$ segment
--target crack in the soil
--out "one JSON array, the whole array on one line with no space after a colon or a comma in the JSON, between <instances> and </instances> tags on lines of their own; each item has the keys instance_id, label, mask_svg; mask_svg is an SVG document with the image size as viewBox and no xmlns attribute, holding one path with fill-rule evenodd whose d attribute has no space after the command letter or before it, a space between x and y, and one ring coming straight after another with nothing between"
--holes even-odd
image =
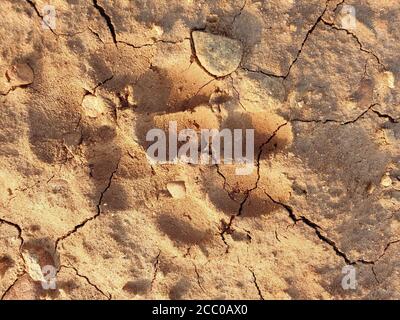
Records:
<instances>
[{"instance_id":1,"label":"crack in the soil","mask_svg":"<svg viewBox=\"0 0 400 320\"><path fill-rule=\"evenodd\" d=\"M260 145L259 150L257 157L257 178L254 187L248 190L247 189L246 195L243 201L241 202L239 210L237 216L241 216L243 209L243 208L249 197L251 192L257 189L258 188L258 184L260 180L261 176L260 175L260 162L264 147L269 144L272 139L276 136L280 129L288 124L288 122L283 122L285 123L280 124L273 132L269 138L263 143Z\"/></svg>"},{"instance_id":2,"label":"crack in the soil","mask_svg":"<svg viewBox=\"0 0 400 320\"><path fill-rule=\"evenodd\" d=\"M255 286L257 290L258 294L260 298L260 300L265 300L263 296L262 292L258 284L256 276L254 271L250 268L248 268L250 272L252 275L253 279L253 283Z\"/></svg>"},{"instance_id":3,"label":"crack in the soil","mask_svg":"<svg viewBox=\"0 0 400 320\"><path fill-rule=\"evenodd\" d=\"M88 30L101 42L104 44L106 44L101 38L99 33L94 30L89 26L88 25Z\"/></svg>"},{"instance_id":4,"label":"crack in the soil","mask_svg":"<svg viewBox=\"0 0 400 320\"><path fill-rule=\"evenodd\" d=\"M99 287L99 286L95 284L86 276L80 273L79 272L76 267L70 266L62 265L61 264L60 269L62 268L71 269L75 271L76 275L86 280L87 283L94 288L109 300L111 300L111 294L107 294L102 291Z\"/></svg>"},{"instance_id":5,"label":"crack in the soil","mask_svg":"<svg viewBox=\"0 0 400 320\"><path fill-rule=\"evenodd\" d=\"M284 75L277 75L273 73L271 73L261 70L255 70L245 67L241 65L240 64L239 68L247 72L252 73L258 73L268 77L277 78L285 80L286 79Z\"/></svg>"},{"instance_id":6,"label":"crack in the soil","mask_svg":"<svg viewBox=\"0 0 400 320\"><path fill-rule=\"evenodd\" d=\"M58 246L59 242L64 240L85 226L88 222L93 220L100 216L101 212L101 206L104 194L105 194L110 187L112 183L113 178L118 169L120 161L120 159L119 159L116 165L116 167L109 177L107 185L101 193L98 202L96 206L97 210L96 214L86 219L79 224L77 225L71 230L64 235L58 238L55 243L55 251L57 251Z\"/></svg>"},{"instance_id":7,"label":"crack in the soil","mask_svg":"<svg viewBox=\"0 0 400 320\"><path fill-rule=\"evenodd\" d=\"M197 283L200 288L203 292L206 292L203 286L202 286L200 278L201 278L199 272L195 263L193 261L192 264L193 264L197 279Z\"/></svg>"},{"instance_id":8,"label":"crack in the soil","mask_svg":"<svg viewBox=\"0 0 400 320\"><path fill-rule=\"evenodd\" d=\"M365 48L360 40L356 34L352 32L347 29L339 27L333 23L331 23L327 21L322 18L321 21L326 25L332 28L334 30L347 32L346 33L349 35L353 37L353 39L355 39L359 46L360 51L364 52L374 57L378 63L383 69L383 70L387 70L386 66L382 63L380 57L379 59L378 55L371 51L366 49Z\"/></svg>"},{"instance_id":9,"label":"crack in the soil","mask_svg":"<svg viewBox=\"0 0 400 320\"><path fill-rule=\"evenodd\" d=\"M339 7L340 5L344 4L345 0L340 1L342 2L337 3L335 7L332 11L335 12L336 12L336 11ZM329 0L331 1L333 0Z\"/></svg>"},{"instance_id":10,"label":"crack in the soil","mask_svg":"<svg viewBox=\"0 0 400 320\"><path fill-rule=\"evenodd\" d=\"M387 250L388 250L391 245L395 244L400 242L400 239L396 240L394 240L389 242L385 247L381 255L374 261L371 263L373 264L377 262L385 255Z\"/></svg>"},{"instance_id":11,"label":"crack in the soil","mask_svg":"<svg viewBox=\"0 0 400 320\"><path fill-rule=\"evenodd\" d=\"M229 186L231 187L227 181L227 179L224 174L220 171L220 167L219 164L215 164L215 165L217 169L217 174L222 177L223 181L223 188L226 192L229 197L232 201L237 202L237 201L232 194L234 192L229 192L229 190L227 190L227 186Z\"/></svg>"},{"instance_id":12,"label":"crack in the soil","mask_svg":"<svg viewBox=\"0 0 400 320\"><path fill-rule=\"evenodd\" d=\"M231 79L231 82L232 88L235 92L237 96L238 101L243 110L247 112L247 111L246 107L242 104L240 94L238 90L237 89L234 84L234 80L232 76L233 75L229 75Z\"/></svg>"},{"instance_id":13,"label":"crack in the soil","mask_svg":"<svg viewBox=\"0 0 400 320\"><path fill-rule=\"evenodd\" d=\"M304 216L296 216L292 207L279 201L275 199L264 190L263 190L265 194L269 197L271 201L278 205L282 207L288 212L289 216L295 225L298 222L303 222L307 226L313 229L319 239L328 245L333 249L337 256L341 257L347 265L355 265L359 263L367 265L373 265L381 259L385 254L387 250L392 244L400 242L400 239L389 242L386 246L382 254L376 259L372 261L367 260L363 259L352 260L348 257L346 253L341 250L333 240L322 234L323 230L319 225Z\"/></svg>"},{"instance_id":14,"label":"crack in the soil","mask_svg":"<svg viewBox=\"0 0 400 320\"><path fill-rule=\"evenodd\" d=\"M236 215L231 215L230 220L227 224L225 221L226 220L221 220L222 227L220 232L219 234L226 247L225 253L229 253L230 247L230 246L226 240L225 235L226 233L230 233L232 230L232 225Z\"/></svg>"},{"instance_id":15,"label":"crack in the soil","mask_svg":"<svg viewBox=\"0 0 400 320\"><path fill-rule=\"evenodd\" d=\"M22 271L24 272L18 275L17 276L17 277L13 282L5 291L2 295L1 294L0 300L4 300L6 296L8 293L20 279L20 278L26 274L26 271Z\"/></svg>"},{"instance_id":16,"label":"crack in the soil","mask_svg":"<svg viewBox=\"0 0 400 320\"><path fill-rule=\"evenodd\" d=\"M131 43L124 41L120 40L115 43L119 44L118 43L124 44L131 47L135 49L140 49L146 47L151 47L160 43L177 45L178 44L182 43L185 41L187 41L191 39L189 38L183 38L182 40L174 41L160 39L154 40L154 41L150 43L146 43L141 45L135 45Z\"/></svg>"},{"instance_id":17,"label":"crack in the soil","mask_svg":"<svg viewBox=\"0 0 400 320\"><path fill-rule=\"evenodd\" d=\"M161 250L159 250L159 252L156 257L154 262L153 265L154 272L153 273L153 277L151 281L151 288L153 288L153 286L156 280L158 272L159 267L159 263L161 252Z\"/></svg>"},{"instance_id":18,"label":"crack in the soil","mask_svg":"<svg viewBox=\"0 0 400 320\"><path fill-rule=\"evenodd\" d=\"M303 49L305 44L307 41L309 37L313 32L317 26L320 21L323 20L323 17L326 12L327 11L330 0L327 0L325 6L324 10L322 12L313 25L308 31L299 49L295 58L290 65L287 72L284 76L283 78L286 79L289 75L292 68L297 61Z\"/></svg>"},{"instance_id":19,"label":"crack in the soil","mask_svg":"<svg viewBox=\"0 0 400 320\"><path fill-rule=\"evenodd\" d=\"M247 4L247 0L245 0L243 4L238 13L235 14L232 20L231 25L232 26L233 26L237 18L241 15Z\"/></svg>"},{"instance_id":20,"label":"crack in the soil","mask_svg":"<svg viewBox=\"0 0 400 320\"><path fill-rule=\"evenodd\" d=\"M97 0L93 0L93 5L105 21L108 28L112 37L114 45L115 44L117 44L117 38L116 34L115 29L110 16L108 15L103 7L99 5Z\"/></svg>"},{"instance_id":21,"label":"crack in the soil","mask_svg":"<svg viewBox=\"0 0 400 320\"><path fill-rule=\"evenodd\" d=\"M377 282L380 283L374 269L373 265L383 257L391 245L400 242L400 240L391 241L386 246L382 254L375 261L369 261L361 259L353 261L349 259L345 252L341 251L334 241L323 235L323 229L318 225L304 216L296 216L292 207L274 199L264 190L265 194L269 197L271 201L285 209L294 223L301 222L314 230L319 239L331 247L346 263L351 265L359 263L372 265L372 271ZM322 13L308 31L294 59L289 66L287 73L284 75L279 75L271 74L261 70L252 70L241 66L242 69L248 72L260 73L267 76L285 79L289 76L292 68L298 60L305 45L308 39L320 22L321 22L335 30L344 31L355 39L359 46L361 51L367 53L375 58L379 65L386 69L385 65L381 61L379 57L373 52L365 49L357 35L346 29L341 28L332 23L325 21L323 17L328 9L328 5L331 0L327 0L325 8ZM260 160L264 147L274 138L281 127L286 126L287 122L278 127L268 139L259 147L257 159L257 179L253 188L246 190L245 197L241 202L239 209L237 214L231 216L229 223L225 226L220 234L228 250L229 246L225 239L224 234L230 231L234 219L242 214L243 208L249 198L251 192L258 188L260 177ZM115 29L110 16L106 12L103 7L99 5L97 0L93 0L93 5L104 19L111 34L114 44L121 43L137 49L152 46L158 43L163 43L176 44L188 40L192 40L192 38L185 38L181 41L176 42L163 40L159 40L139 46L123 41L118 41ZM115 173L118 169L119 161L117 162L116 168L111 174L108 180L108 184L101 193L97 205L97 213L76 226L65 235L57 239L55 245L56 252L60 241L64 240L83 227L88 222L97 218L101 213L101 205L104 195L110 187ZM392 122L397 123L398 119L388 114L384 114L372 108L379 104L373 104L355 119L347 121L341 121L329 119L323 120L310 120L294 119L289 121L300 122L308 122L323 123L334 122L343 125L350 124L355 122L364 116L367 112L371 111L380 117L389 119ZM24 242L22 235L22 229L19 225L0 218L0 223L5 223L14 227L18 230L18 238L22 241L19 250L24 263L24 268L26 268L25 261L22 253L22 249ZM62 265L59 267L72 268L78 276L83 278L92 286L110 300L112 295L107 295L96 285L92 283L88 277L80 274L76 268ZM258 284L254 271L248 268L252 275L254 284L257 289L260 299L265 300ZM160 250L154 263L154 272L151 286L156 279L159 265ZM36 6L35 2L31 0L25 0L34 10L39 17L46 23ZM24 270L7 290L3 294L1 298L2 300L6 295L17 282L27 272ZM239 103L244 110L246 110L240 99L240 94L234 85L233 76L227 75L231 77L233 90L237 93ZM247 0L245 0L241 9L233 18L232 25L242 13L246 5ZM196 265L194 265L197 281L200 288L204 291L200 281L200 277ZM224 190L226 190L227 179L220 171L217 165L217 172L224 180ZM113 75L99 84L94 89L94 93L97 88L113 78ZM89 28L91 32L97 36L100 41L104 43L98 34ZM10 89L6 94L1 93L2 97L6 95L18 87ZM344 0L336 5L335 11ZM52 33L56 35L55 31L48 26ZM218 78L214 76L212 81ZM277 241L280 241L276 233Z\"/></svg>"},{"instance_id":22,"label":"crack in the soil","mask_svg":"<svg viewBox=\"0 0 400 320\"><path fill-rule=\"evenodd\" d=\"M284 208L288 213L290 218L293 220L294 224L297 224L298 221L302 222L306 225L314 230L319 239L326 243L335 251L336 255L340 256L348 264L354 264L346 255L345 253L340 250L337 246L334 241L328 238L321 233L321 229L318 225L307 218L303 216L297 217L294 212L292 208L288 205L276 200L264 190L263 190L265 194L269 197L272 202Z\"/></svg>"},{"instance_id":23,"label":"crack in the soil","mask_svg":"<svg viewBox=\"0 0 400 320\"><path fill-rule=\"evenodd\" d=\"M375 103L371 105L365 110L355 118L350 120L344 121L337 120L333 119L299 119L297 118L289 120L291 122L295 122L314 123L319 123L323 124L330 123L336 123L341 125L345 125L352 124L356 122L369 112L370 110L374 112L373 107L374 107L380 104L379 103Z\"/></svg>"},{"instance_id":24,"label":"crack in the soil","mask_svg":"<svg viewBox=\"0 0 400 320\"><path fill-rule=\"evenodd\" d=\"M240 68L248 72L255 73L260 73L266 76L277 78L282 78L280 79L286 80L288 77L290 73L292 68L296 63L301 54L302 51L308 39L315 29L321 20L323 20L323 16L324 16L328 8L328 5L331 0L327 0L325 4L325 8L324 9L313 24L311 28L307 31L306 35L301 44L295 57L291 63L290 64L286 73L287 74L279 75L261 70L253 70L240 65Z\"/></svg>"},{"instance_id":25,"label":"crack in the soil","mask_svg":"<svg viewBox=\"0 0 400 320\"><path fill-rule=\"evenodd\" d=\"M222 240L226 246L226 253L230 252L229 251L230 247L226 240L225 235L226 233L230 232L234 221L236 217L240 217L242 214L243 208L249 197L251 192L258 188L258 184L260 179L260 161L263 150L265 146L269 144L272 139L276 136L280 129L288 124L288 122L285 122L277 127L274 131L266 141L260 145L257 156L257 178L254 187L253 187L245 192L245 197L240 203L237 215L231 215L229 223L225 223L222 228L221 232L219 234ZM230 197L230 193L225 189L227 183L226 178L219 169L219 167L217 164L217 173L224 179L224 183L223 187ZM232 197L231 199L235 201Z\"/></svg>"},{"instance_id":26,"label":"crack in the soil","mask_svg":"<svg viewBox=\"0 0 400 320\"><path fill-rule=\"evenodd\" d=\"M372 108L371 107L371 111L375 113L378 117L383 118L385 118L389 120L390 122L395 123L399 123L400 117L398 118L396 118L392 116L389 114L382 113L379 111Z\"/></svg>"},{"instance_id":27,"label":"crack in the soil","mask_svg":"<svg viewBox=\"0 0 400 320\"><path fill-rule=\"evenodd\" d=\"M320 22L336 30L343 31L352 36L357 42L361 51L366 53L374 57L380 66L385 70L387 69L385 65L381 62L381 60L378 55L371 51L366 49L365 48L357 36L357 35L346 29L338 27L333 23L328 22L323 18L328 9L329 4L331 0L327 0L325 7L323 11L315 22L312 26L308 31L294 59L289 66L288 71L283 75L279 75L261 70L253 70L240 65L240 68L248 72L255 73L259 73L269 77L280 78L286 80L290 74L292 68L295 64L300 56L303 49L308 39L315 29ZM333 11L336 11L337 9L344 1L338 3Z\"/></svg>"},{"instance_id":28,"label":"crack in the soil","mask_svg":"<svg viewBox=\"0 0 400 320\"><path fill-rule=\"evenodd\" d=\"M375 279L378 284L380 284L380 280L379 282L376 272L374 268L374 266L372 266L371 269Z\"/></svg>"},{"instance_id":29,"label":"crack in the soil","mask_svg":"<svg viewBox=\"0 0 400 320\"><path fill-rule=\"evenodd\" d=\"M0 224L6 224L15 228L15 230L16 228L18 233L18 237L21 243L18 249L19 255L22 261L23 265L23 269L22 273L18 274L15 280L6 290L2 295L0 299L2 301L7 294L22 276L26 274L26 262L24 257L22 253L22 249L24 244L24 240L22 234L22 228L16 223L7 220L3 218L0 218Z\"/></svg>"},{"instance_id":30,"label":"crack in the soil","mask_svg":"<svg viewBox=\"0 0 400 320\"><path fill-rule=\"evenodd\" d=\"M54 35L58 37L58 35L51 27L46 21L43 16L43 15L40 14L40 12L37 7L35 2L31 0L25 0L34 10L36 14L49 29Z\"/></svg>"},{"instance_id":31,"label":"crack in the soil","mask_svg":"<svg viewBox=\"0 0 400 320\"><path fill-rule=\"evenodd\" d=\"M112 75L108 77L102 81L97 84L92 90L93 94L96 95L96 91L97 89L113 79L114 78L114 74L110 74Z\"/></svg>"},{"instance_id":32,"label":"crack in the soil","mask_svg":"<svg viewBox=\"0 0 400 320\"><path fill-rule=\"evenodd\" d=\"M16 187L18 188L13 189L14 194L7 199L7 203L6 206L9 206L12 200L16 199L18 197L18 193L24 193L27 191L29 191L34 188L38 186L43 183L49 184L48 183L52 180L53 180L56 175L56 173L55 173L50 176L50 177L46 179L40 180L35 181L32 185L22 186ZM59 171L60 171L63 164L61 163Z\"/></svg>"},{"instance_id":33,"label":"crack in the soil","mask_svg":"<svg viewBox=\"0 0 400 320\"><path fill-rule=\"evenodd\" d=\"M18 251L19 249L19 254L22 260L24 268L24 273L26 270L26 262L24 257L22 253L22 249L24 244L24 239L22 235L23 231L21 226L16 223L10 221L3 218L0 218L0 224L4 223L17 229L18 234L18 238L20 241L21 242Z\"/></svg>"}]
</instances>

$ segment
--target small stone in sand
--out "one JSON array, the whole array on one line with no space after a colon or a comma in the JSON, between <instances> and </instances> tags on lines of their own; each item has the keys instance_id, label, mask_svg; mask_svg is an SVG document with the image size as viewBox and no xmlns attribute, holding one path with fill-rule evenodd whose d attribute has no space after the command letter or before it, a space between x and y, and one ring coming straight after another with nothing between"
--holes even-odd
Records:
<instances>
[{"instance_id":1,"label":"small stone in sand","mask_svg":"<svg viewBox=\"0 0 400 320\"><path fill-rule=\"evenodd\" d=\"M381 185L385 187L388 187L392 185L392 181L389 175L388 176L387 174L383 176L381 180Z\"/></svg>"},{"instance_id":2,"label":"small stone in sand","mask_svg":"<svg viewBox=\"0 0 400 320\"><path fill-rule=\"evenodd\" d=\"M174 198L180 199L185 197L186 195L186 189L185 182L183 181L175 181L167 184L167 189L171 196Z\"/></svg>"},{"instance_id":3,"label":"small stone in sand","mask_svg":"<svg viewBox=\"0 0 400 320\"><path fill-rule=\"evenodd\" d=\"M82 105L84 109L84 113L89 117L92 118L96 118L106 112L106 105L103 99L99 97L90 94L85 96L83 100Z\"/></svg>"},{"instance_id":4,"label":"small stone in sand","mask_svg":"<svg viewBox=\"0 0 400 320\"><path fill-rule=\"evenodd\" d=\"M218 77L226 76L235 71L239 66L243 52L242 44L237 40L232 39L222 36L198 31L194 31L192 34L196 55L201 65L211 74Z\"/></svg>"}]
</instances>

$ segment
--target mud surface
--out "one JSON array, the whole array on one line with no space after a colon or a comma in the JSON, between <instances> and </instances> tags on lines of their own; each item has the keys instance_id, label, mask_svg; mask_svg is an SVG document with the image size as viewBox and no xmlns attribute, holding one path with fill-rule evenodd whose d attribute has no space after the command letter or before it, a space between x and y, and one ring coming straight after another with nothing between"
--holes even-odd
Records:
<instances>
[{"instance_id":1,"label":"mud surface","mask_svg":"<svg viewBox=\"0 0 400 320\"><path fill-rule=\"evenodd\" d=\"M0 298L5 299L394 299L400 298L400 146L400 66L400 5L397 0L373 1L306 0L236 1L158 1L4 0L0 2L0 236ZM237 176L234 165L151 164L146 157L146 132L153 127L163 128L172 119L182 128L255 128L256 168L251 175ZM357 286L346 291L342 286L343 269L347 264L355 267ZM48 290L42 287L44 266L53 266L57 276L57 288ZM355 6L357 20L355 29L343 28L343 5ZM56 9L56 24L44 29L42 8L49 3Z\"/></svg>"}]
</instances>

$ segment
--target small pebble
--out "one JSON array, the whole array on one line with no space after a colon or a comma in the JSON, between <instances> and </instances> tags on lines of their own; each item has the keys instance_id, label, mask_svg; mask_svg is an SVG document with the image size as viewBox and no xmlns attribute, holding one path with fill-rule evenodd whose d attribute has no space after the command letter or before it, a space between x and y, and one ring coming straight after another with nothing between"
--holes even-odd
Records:
<instances>
[{"instance_id":1,"label":"small pebble","mask_svg":"<svg viewBox=\"0 0 400 320\"><path fill-rule=\"evenodd\" d=\"M235 71L239 66L243 53L243 49L240 41L222 36L198 31L194 31L192 34L196 55L201 65L211 74L218 77L226 76Z\"/></svg>"},{"instance_id":2,"label":"small pebble","mask_svg":"<svg viewBox=\"0 0 400 320\"><path fill-rule=\"evenodd\" d=\"M88 117L92 118L96 118L106 112L106 106L104 100L101 98L90 94L85 96L83 100L82 105L84 109L84 112Z\"/></svg>"},{"instance_id":3,"label":"small pebble","mask_svg":"<svg viewBox=\"0 0 400 320\"><path fill-rule=\"evenodd\" d=\"M385 187L388 187L392 185L392 181L389 175L388 176L387 174L383 176L381 180L381 185Z\"/></svg>"},{"instance_id":4,"label":"small pebble","mask_svg":"<svg viewBox=\"0 0 400 320\"><path fill-rule=\"evenodd\" d=\"M186 189L185 182L183 181L175 181L167 184L167 189L171 196L174 198L180 199L185 197L186 195Z\"/></svg>"}]
</instances>

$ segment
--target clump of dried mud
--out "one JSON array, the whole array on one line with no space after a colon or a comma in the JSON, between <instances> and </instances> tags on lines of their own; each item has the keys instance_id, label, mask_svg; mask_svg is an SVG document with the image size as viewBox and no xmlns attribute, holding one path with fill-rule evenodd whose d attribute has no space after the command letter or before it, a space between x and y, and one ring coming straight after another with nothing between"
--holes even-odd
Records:
<instances>
[{"instance_id":1,"label":"clump of dried mud","mask_svg":"<svg viewBox=\"0 0 400 320\"><path fill-rule=\"evenodd\" d=\"M47 1L1 1L0 120L0 294L3 299L291 299L399 298L400 192L400 153L399 34L400 4L396 1L283 0L259 1L79 1L49 1L56 9L56 28L43 28L42 11ZM173 120L185 128L255 128L256 168L249 176L235 176L235 165L198 166L181 164L151 165L146 156L145 132ZM348 31L340 24L342 5L353 5L357 11L356 29ZM342 267L351 264L356 268L357 289L342 289ZM48 264L56 268L57 288L44 290L42 268Z\"/></svg>"}]
</instances>

